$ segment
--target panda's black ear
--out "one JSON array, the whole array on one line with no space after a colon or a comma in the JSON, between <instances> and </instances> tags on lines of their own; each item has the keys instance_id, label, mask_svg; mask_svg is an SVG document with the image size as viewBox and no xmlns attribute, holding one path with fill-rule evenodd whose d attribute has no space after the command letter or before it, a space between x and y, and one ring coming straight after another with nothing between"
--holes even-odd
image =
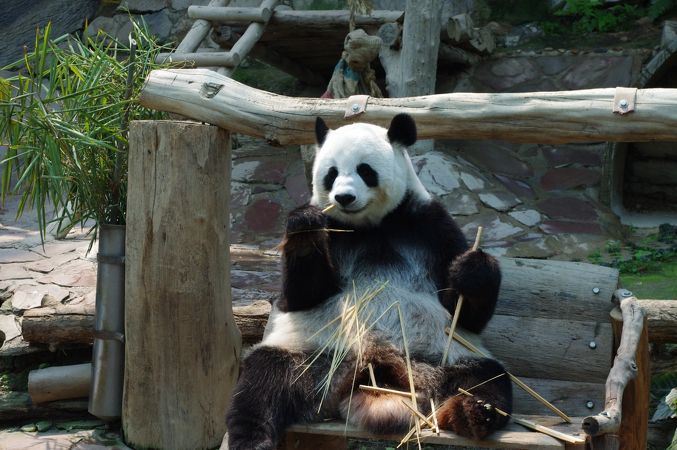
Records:
<instances>
[{"instance_id":1,"label":"panda's black ear","mask_svg":"<svg viewBox=\"0 0 677 450\"><path fill-rule=\"evenodd\" d=\"M318 145L322 145L324 142L329 129L323 119L317 116L315 124L315 129L316 141Z\"/></svg>"},{"instance_id":2,"label":"panda's black ear","mask_svg":"<svg viewBox=\"0 0 677 450\"><path fill-rule=\"evenodd\" d=\"M405 146L411 146L417 141L417 134L416 125L413 118L409 115L405 113L400 113L392 119L387 135L391 143L399 143Z\"/></svg>"}]
</instances>

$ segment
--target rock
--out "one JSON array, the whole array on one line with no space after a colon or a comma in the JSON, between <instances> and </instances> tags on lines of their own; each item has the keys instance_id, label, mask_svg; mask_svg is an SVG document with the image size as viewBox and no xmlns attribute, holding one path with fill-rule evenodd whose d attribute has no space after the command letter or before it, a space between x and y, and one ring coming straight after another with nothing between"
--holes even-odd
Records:
<instances>
[{"instance_id":1,"label":"rock","mask_svg":"<svg viewBox=\"0 0 677 450\"><path fill-rule=\"evenodd\" d=\"M465 193L458 192L443 196L440 200L448 211L453 216L466 216L475 214L479 212L478 203L473 197Z\"/></svg>"},{"instance_id":2,"label":"rock","mask_svg":"<svg viewBox=\"0 0 677 450\"><path fill-rule=\"evenodd\" d=\"M480 200L486 205L498 211L504 212L509 210L513 207L522 202L510 193L506 192L499 191L494 193L483 193L479 194Z\"/></svg>"},{"instance_id":3,"label":"rock","mask_svg":"<svg viewBox=\"0 0 677 450\"><path fill-rule=\"evenodd\" d=\"M585 166L600 166L602 156L606 150L605 148L606 144L599 145L594 144L587 146L576 146L580 148L572 146L568 146L546 147L541 150L550 168L572 164L577 164Z\"/></svg>"},{"instance_id":4,"label":"rock","mask_svg":"<svg viewBox=\"0 0 677 450\"><path fill-rule=\"evenodd\" d=\"M173 24L170 18L170 12L166 9L164 9L155 13L142 15L148 25L150 32L158 38L162 42L167 42L173 34Z\"/></svg>"},{"instance_id":5,"label":"rock","mask_svg":"<svg viewBox=\"0 0 677 450\"><path fill-rule=\"evenodd\" d=\"M596 221L598 216L595 208L592 204L585 200L574 197L551 197L537 204L538 208L552 219L563 219L577 221Z\"/></svg>"},{"instance_id":6,"label":"rock","mask_svg":"<svg viewBox=\"0 0 677 450\"><path fill-rule=\"evenodd\" d=\"M236 159L233 161L233 165L231 173L231 180L234 181L246 183L251 182L257 167L261 164L259 160L249 159Z\"/></svg>"},{"instance_id":7,"label":"rock","mask_svg":"<svg viewBox=\"0 0 677 450\"><path fill-rule=\"evenodd\" d=\"M434 195L441 196L449 193L460 187L459 179L459 174L456 169L456 165L443 154L438 152L431 152L425 155L412 158L412 162L415 167L419 168L418 174L419 178L428 191Z\"/></svg>"},{"instance_id":8,"label":"rock","mask_svg":"<svg viewBox=\"0 0 677 450\"><path fill-rule=\"evenodd\" d=\"M601 227L596 223L550 220L542 223L539 228L546 233L555 235L564 234L602 234Z\"/></svg>"},{"instance_id":9,"label":"rock","mask_svg":"<svg viewBox=\"0 0 677 450\"><path fill-rule=\"evenodd\" d=\"M28 424L23 426L19 429L23 432L28 432L28 433L37 431L37 426L34 424Z\"/></svg>"},{"instance_id":10,"label":"rock","mask_svg":"<svg viewBox=\"0 0 677 450\"><path fill-rule=\"evenodd\" d=\"M481 170L487 173L503 174L520 178L530 177L533 173L532 169L528 165L517 158L513 147L493 142L483 142L480 144L474 142L470 142L457 150L461 155Z\"/></svg>"},{"instance_id":11,"label":"rock","mask_svg":"<svg viewBox=\"0 0 677 450\"><path fill-rule=\"evenodd\" d=\"M0 265L0 279L4 280L21 279L27 279L31 278L31 274L26 269L24 265L19 263L9 263Z\"/></svg>"},{"instance_id":12,"label":"rock","mask_svg":"<svg viewBox=\"0 0 677 450\"><path fill-rule=\"evenodd\" d=\"M500 174L495 174L495 177L511 192L517 196L521 198L531 198L535 197L535 193L529 184L523 181L514 179Z\"/></svg>"},{"instance_id":13,"label":"rock","mask_svg":"<svg viewBox=\"0 0 677 450\"><path fill-rule=\"evenodd\" d=\"M461 178L466 187L472 191L478 191L484 189L485 185L484 180L469 173L465 172L461 172L460 175Z\"/></svg>"},{"instance_id":14,"label":"rock","mask_svg":"<svg viewBox=\"0 0 677 450\"><path fill-rule=\"evenodd\" d=\"M53 426L53 422L49 421L40 421L35 424L38 432L44 432L48 430Z\"/></svg>"},{"instance_id":15,"label":"rock","mask_svg":"<svg viewBox=\"0 0 677 450\"><path fill-rule=\"evenodd\" d=\"M541 214L535 210L531 209L528 210L513 211L509 213L510 216L524 225L531 227L541 222Z\"/></svg>"},{"instance_id":16,"label":"rock","mask_svg":"<svg viewBox=\"0 0 677 450\"><path fill-rule=\"evenodd\" d=\"M249 207L247 209L245 213L245 221L248 227L254 232L261 233L272 232L276 227L280 218L282 209L279 204L267 199L258 199Z\"/></svg>"},{"instance_id":17,"label":"rock","mask_svg":"<svg viewBox=\"0 0 677 450\"><path fill-rule=\"evenodd\" d=\"M544 238L540 238L517 242L508 249L506 256L512 257L535 258L548 258L555 255L555 251L549 243L549 242L553 240L552 236L548 236Z\"/></svg>"},{"instance_id":18,"label":"rock","mask_svg":"<svg viewBox=\"0 0 677 450\"><path fill-rule=\"evenodd\" d=\"M500 241L508 237L513 236L524 231L522 228L513 225L507 222L502 221L500 217L496 217L495 213L493 214L484 214L480 217L462 226L462 230L466 236L475 236L478 226L483 226L484 230L483 241L487 243L487 244L493 241Z\"/></svg>"},{"instance_id":19,"label":"rock","mask_svg":"<svg viewBox=\"0 0 677 450\"><path fill-rule=\"evenodd\" d=\"M297 207L309 202L311 194L305 174L302 172L297 174L288 176L285 182L285 188L289 196Z\"/></svg>"},{"instance_id":20,"label":"rock","mask_svg":"<svg viewBox=\"0 0 677 450\"><path fill-rule=\"evenodd\" d=\"M136 13L143 13L156 12L161 10L167 7L167 0L123 0L120 4L118 9L124 12L128 10L129 12Z\"/></svg>"},{"instance_id":21,"label":"rock","mask_svg":"<svg viewBox=\"0 0 677 450\"><path fill-rule=\"evenodd\" d=\"M82 29L85 21L93 18L98 8L99 0L35 0L28 2L8 1L2 3L3 9L0 19L0 26L3 36L0 42L0 67L15 62L23 56L24 46L30 48L34 47L36 27L42 28L51 22L51 37L56 37Z\"/></svg>"},{"instance_id":22,"label":"rock","mask_svg":"<svg viewBox=\"0 0 677 450\"><path fill-rule=\"evenodd\" d=\"M540 181L541 186L547 190L562 190L582 186L592 186L597 184L600 179L600 174L597 170L576 168L557 168L550 170L544 174Z\"/></svg>"}]
</instances>

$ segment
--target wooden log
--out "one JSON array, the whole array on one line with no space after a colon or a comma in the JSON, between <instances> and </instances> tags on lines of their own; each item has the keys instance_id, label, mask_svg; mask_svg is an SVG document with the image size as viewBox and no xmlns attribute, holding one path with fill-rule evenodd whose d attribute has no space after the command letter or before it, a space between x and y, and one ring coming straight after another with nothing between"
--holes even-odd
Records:
<instances>
[{"instance_id":1,"label":"wooden log","mask_svg":"<svg viewBox=\"0 0 677 450\"><path fill-rule=\"evenodd\" d=\"M53 344L58 345L78 343L89 344L93 343L95 305L94 297L90 296L83 303L76 305L62 305L38 308L25 311L22 322L22 333L24 340L34 344Z\"/></svg>"},{"instance_id":2,"label":"wooden log","mask_svg":"<svg viewBox=\"0 0 677 450\"><path fill-rule=\"evenodd\" d=\"M218 447L225 432L224 412L228 409L232 389L237 379L241 342L232 314L229 284L229 265L230 137L226 131L206 125L187 122L138 121L130 123L130 140L126 264L126 335L125 382L122 413L122 423L127 443L134 448L197 449ZM177 205L181 205L182 220L176 220Z\"/></svg>"},{"instance_id":3,"label":"wooden log","mask_svg":"<svg viewBox=\"0 0 677 450\"><path fill-rule=\"evenodd\" d=\"M177 53L194 53L212 28L211 23L205 20L196 20L182 41L177 47L175 51ZM211 0L208 6L215 7L226 6L231 0Z\"/></svg>"},{"instance_id":4,"label":"wooden log","mask_svg":"<svg viewBox=\"0 0 677 450\"><path fill-rule=\"evenodd\" d=\"M635 418L642 416L646 416L644 427L633 432L639 433L646 442L646 424L648 420L648 386L645 393L647 397L636 403L631 403L629 408L624 408L624 392L630 381L637 378L639 373L643 377L645 377L644 371L649 369L643 367L640 372L640 365L645 363L642 348L645 343L648 350L648 340L644 325L645 319L643 312L638 305L635 297L624 297L625 290L618 290L616 296L620 301L620 306L622 314L622 331L614 363L607 378L605 401L605 409L599 414L585 418L582 425L583 430L590 436L597 436L607 434L618 434L621 427L621 422L627 420L637 426L641 426ZM631 410L638 410L632 413L634 417L623 417L623 412ZM646 383L644 379L640 378L638 383ZM631 393L632 397L636 397L636 393ZM639 351L640 359L636 359ZM631 448L643 448L641 447L627 447ZM645 365L648 366L648 358Z\"/></svg>"},{"instance_id":5,"label":"wooden log","mask_svg":"<svg viewBox=\"0 0 677 450\"><path fill-rule=\"evenodd\" d=\"M89 396L89 392L92 375L92 364L89 363L75 365L50 367L31 371L28 378L28 391L34 404L38 404L58 400L85 398Z\"/></svg>"},{"instance_id":6,"label":"wooden log","mask_svg":"<svg viewBox=\"0 0 677 450\"><path fill-rule=\"evenodd\" d=\"M304 11L286 10L280 10L276 9L270 20L270 24L297 27L308 27L345 26L347 32L350 21L350 12L345 10ZM374 10L368 15L355 15L355 27L374 26L379 26L388 22L402 22L404 17L404 11L378 10Z\"/></svg>"},{"instance_id":7,"label":"wooden log","mask_svg":"<svg viewBox=\"0 0 677 450\"><path fill-rule=\"evenodd\" d=\"M261 91L204 69L168 69L151 71L140 94L140 103L146 107L181 114L196 120L211 123L235 132L263 138L280 145L314 143L314 120L320 115L332 128L355 120L387 127L395 114L405 112L416 118L419 138L476 139L491 139L515 142L550 143L616 141L677 141L677 89L641 89L637 91L636 111L622 116L611 113L615 88L552 92L488 94L468 93L443 94L409 98L370 99L366 112L351 120L344 119L347 99L292 98Z\"/></svg>"},{"instance_id":8,"label":"wooden log","mask_svg":"<svg viewBox=\"0 0 677 450\"><path fill-rule=\"evenodd\" d=\"M33 402L29 393L13 391L9 392L0 391L0 422L9 421L15 422L19 420L32 420L45 418L51 420L76 417L81 419L87 412L88 403L86 399L56 401L38 405Z\"/></svg>"},{"instance_id":9,"label":"wooden log","mask_svg":"<svg viewBox=\"0 0 677 450\"><path fill-rule=\"evenodd\" d=\"M167 63L185 63L193 67L217 66L236 67L243 60L240 54L232 52L204 52L182 53L175 52L173 53L160 53L156 58L156 62L160 64Z\"/></svg>"},{"instance_id":10,"label":"wooden log","mask_svg":"<svg viewBox=\"0 0 677 450\"><path fill-rule=\"evenodd\" d=\"M268 21L266 21L259 23L254 23L250 24L244 33L233 46L230 52L243 59L248 55L250 51L262 36ZM263 0L260 6L261 9L269 9L274 8L278 0Z\"/></svg>"},{"instance_id":11,"label":"wooden log","mask_svg":"<svg viewBox=\"0 0 677 450\"><path fill-rule=\"evenodd\" d=\"M194 5L188 7L187 16L193 19L201 19L216 22L233 22L240 23L259 22L264 23L268 21L272 14L272 9L263 7L218 7Z\"/></svg>"},{"instance_id":12,"label":"wooden log","mask_svg":"<svg viewBox=\"0 0 677 450\"><path fill-rule=\"evenodd\" d=\"M455 47L451 47L441 44L439 50L438 65L451 65L470 66L479 63L480 57L475 54L466 51L460 48Z\"/></svg>"},{"instance_id":13,"label":"wooden log","mask_svg":"<svg viewBox=\"0 0 677 450\"><path fill-rule=\"evenodd\" d=\"M642 299L637 302L639 306L644 312L647 318L648 337L650 342L654 343L677 343L677 301L673 300L656 300Z\"/></svg>"},{"instance_id":14,"label":"wooden log","mask_svg":"<svg viewBox=\"0 0 677 450\"><path fill-rule=\"evenodd\" d=\"M440 36L442 8L442 2L438 0L429 0L421 1L407 0L405 18L402 30L402 43L400 52L394 52L384 47L380 55L381 62L386 72L386 86L389 97L407 97L423 95L428 95L434 93Z\"/></svg>"}]
</instances>

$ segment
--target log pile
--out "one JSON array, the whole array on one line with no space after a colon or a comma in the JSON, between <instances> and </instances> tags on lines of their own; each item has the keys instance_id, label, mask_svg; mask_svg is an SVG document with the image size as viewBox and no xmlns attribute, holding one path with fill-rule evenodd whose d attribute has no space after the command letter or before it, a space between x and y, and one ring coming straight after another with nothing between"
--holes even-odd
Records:
<instances>
[{"instance_id":1,"label":"log pile","mask_svg":"<svg viewBox=\"0 0 677 450\"><path fill-rule=\"evenodd\" d=\"M235 321L242 333L243 342L254 343L260 341L271 308L270 304L278 295L281 284L281 276L278 253L239 245L231 245L231 288ZM68 344L91 344L93 339L94 307L93 303L73 306L49 307L37 308L26 312L23 321L23 333L26 340L34 344L46 344L56 346ZM638 304L646 315L650 342L677 342L677 302L657 300L638 300Z\"/></svg>"}]
</instances>

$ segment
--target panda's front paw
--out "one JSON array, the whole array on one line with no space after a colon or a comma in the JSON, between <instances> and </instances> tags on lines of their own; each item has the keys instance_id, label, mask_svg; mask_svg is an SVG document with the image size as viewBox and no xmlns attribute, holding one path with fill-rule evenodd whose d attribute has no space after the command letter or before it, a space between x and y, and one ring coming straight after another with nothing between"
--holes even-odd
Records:
<instances>
[{"instance_id":1,"label":"panda's front paw","mask_svg":"<svg viewBox=\"0 0 677 450\"><path fill-rule=\"evenodd\" d=\"M437 411L437 417L440 428L450 430L462 436L474 439L483 439L491 433L502 426L505 421L491 404L478 399L477 397L461 396L453 396L448 399L441 405Z\"/></svg>"},{"instance_id":2,"label":"panda's front paw","mask_svg":"<svg viewBox=\"0 0 677 450\"><path fill-rule=\"evenodd\" d=\"M304 232L317 231L325 231L327 224L327 217L323 214L321 209L312 205L307 205L291 211L287 219L286 232L288 236Z\"/></svg>"},{"instance_id":3,"label":"panda's front paw","mask_svg":"<svg viewBox=\"0 0 677 450\"><path fill-rule=\"evenodd\" d=\"M455 259L450 266L448 274L448 279L453 290L467 298L480 299L495 299L497 295L500 286L501 276L498 263L495 258L481 250L469 250Z\"/></svg>"}]
</instances>

